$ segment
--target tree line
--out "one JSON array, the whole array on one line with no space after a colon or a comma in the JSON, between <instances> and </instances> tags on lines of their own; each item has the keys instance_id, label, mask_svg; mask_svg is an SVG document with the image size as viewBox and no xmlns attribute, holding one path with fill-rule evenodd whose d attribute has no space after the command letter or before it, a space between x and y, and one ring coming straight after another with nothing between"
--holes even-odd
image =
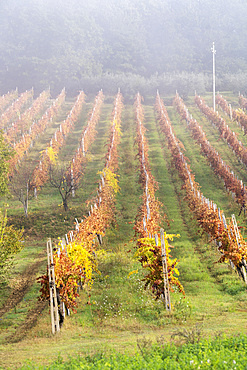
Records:
<instances>
[{"instance_id":1,"label":"tree line","mask_svg":"<svg viewBox=\"0 0 247 370\"><path fill-rule=\"evenodd\" d=\"M247 69L247 26L246 22L247 8L244 0L200 0L133 0L118 1L110 0L93 0L89 2L72 0L68 2L57 0L5 0L1 2L0 17L0 34L1 38L0 53L0 89L4 92L17 86L22 90L33 86L40 90L50 85L54 89L60 90L64 86L73 93L79 89L86 78L103 78L105 92L111 82L109 75L125 76L133 81L137 75L149 80L163 74L200 73L208 74L211 70L211 45L214 40L217 50L217 72L220 78L226 74L244 73Z\"/></svg>"}]
</instances>

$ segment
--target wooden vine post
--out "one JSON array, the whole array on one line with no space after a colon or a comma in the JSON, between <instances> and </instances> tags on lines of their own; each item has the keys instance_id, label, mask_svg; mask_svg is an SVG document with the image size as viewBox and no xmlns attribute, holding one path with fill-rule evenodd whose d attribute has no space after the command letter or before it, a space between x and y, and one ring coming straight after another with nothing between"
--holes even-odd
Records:
<instances>
[{"instance_id":1,"label":"wooden vine post","mask_svg":"<svg viewBox=\"0 0 247 370\"><path fill-rule=\"evenodd\" d=\"M234 214L232 214L232 219L234 230L234 231L238 246L240 249L241 243L241 238L240 240L239 230L237 224L236 219ZM246 262L244 258L242 258L242 268L241 266L242 276L244 281L247 285L246 267Z\"/></svg>"},{"instance_id":2,"label":"wooden vine post","mask_svg":"<svg viewBox=\"0 0 247 370\"><path fill-rule=\"evenodd\" d=\"M53 260L52 243L50 237L47 241L47 248L48 268L49 285L50 295L50 307L51 317L52 333L55 334L55 333L60 331L58 307L56 290L55 279L55 273Z\"/></svg>"},{"instance_id":3,"label":"wooden vine post","mask_svg":"<svg viewBox=\"0 0 247 370\"><path fill-rule=\"evenodd\" d=\"M166 310L171 312L171 306L170 293L168 276L167 259L165 244L164 234L164 230L162 229L160 229L161 247L162 266L163 270L164 284L164 298L165 302Z\"/></svg>"}]
</instances>

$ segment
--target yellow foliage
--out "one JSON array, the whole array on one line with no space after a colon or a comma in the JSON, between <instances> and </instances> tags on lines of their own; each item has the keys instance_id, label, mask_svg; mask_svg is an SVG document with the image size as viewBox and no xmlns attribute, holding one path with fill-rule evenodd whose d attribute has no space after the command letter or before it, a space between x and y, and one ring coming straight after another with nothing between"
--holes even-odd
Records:
<instances>
[{"instance_id":1,"label":"yellow foliage","mask_svg":"<svg viewBox=\"0 0 247 370\"><path fill-rule=\"evenodd\" d=\"M53 164L55 164L57 160L58 156L57 152L50 146L48 148L40 152L42 156L45 152L49 158L50 162Z\"/></svg>"},{"instance_id":2,"label":"yellow foliage","mask_svg":"<svg viewBox=\"0 0 247 370\"><path fill-rule=\"evenodd\" d=\"M134 256L134 257L138 258L142 256L145 256L147 260L145 264L143 265L148 265L153 263L157 257L153 252L153 250L156 245L155 239L153 238L142 238L138 240L138 243L139 247L137 250ZM180 234L166 234L166 232L164 232L165 247L166 251L167 259L169 265L172 261L170 259L170 249L168 241L168 239L172 241L174 237L180 237ZM174 268L174 272L179 275L178 270ZM159 238L159 242L158 247L161 247L161 242Z\"/></svg>"},{"instance_id":3,"label":"yellow foliage","mask_svg":"<svg viewBox=\"0 0 247 370\"><path fill-rule=\"evenodd\" d=\"M163 277L163 270L162 253L160 240L157 246L156 243L155 238L142 238L138 240L138 248L135 254L135 257L138 258L141 263L143 268L146 268L148 272L145 276L146 283L145 285L147 288L148 284L153 289L154 285L156 290L157 291L153 291L157 299L160 297L164 288ZM171 288L176 286L179 290L181 292L184 294L184 289L182 285L174 274L179 275L179 271L176 267L178 262L176 258L171 260L170 251L170 247L167 239L173 239L173 237L177 237L180 235L168 234L164 233L167 266L169 283Z\"/></svg>"},{"instance_id":4,"label":"yellow foliage","mask_svg":"<svg viewBox=\"0 0 247 370\"><path fill-rule=\"evenodd\" d=\"M83 270L84 270L85 280L84 282L90 287L91 286L93 282L92 280L93 272L98 272L97 267L97 262L95 258L92 254L92 253L87 250L82 243L80 244L75 243L77 242L71 242L71 243L67 245L67 252L70 259L79 267Z\"/></svg>"},{"instance_id":5,"label":"yellow foliage","mask_svg":"<svg viewBox=\"0 0 247 370\"><path fill-rule=\"evenodd\" d=\"M127 278L129 279L129 277L133 274L137 274L138 273L138 269L133 271L132 271L129 273Z\"/></svg>"},{"instance_id":6,"label":"yellow foliage","mask_svg":"<svg viewBox=\"0 0 247 370\"><path fill-rule=\"evenodd\" d=\"M164 236L165 242L166 244L166 240L170 239L168 240L173 241L174 236L175 238L179 238L180 236L180 234L168 234L165 232L164 231Z\"/></svg>"},{"instance_id":7,"label":"yellow foliage","mask_svg":"<svg viewBox=\"0 0 247 370\"><path fill-rule=\"evenodd\" d=\"M113 191L116 193L118 193L120 190L120 188L118 184L118 180L117 179L118 175L117 175L110 170L109 168L105 167L103 171L99 171L98 174L102 175L109 186L112 187Z\"/></svg>"},{"instance_id":8,"label":"yellow foliage","mask_svg":"<svg viewBox=\"0 0 247 370\"><path fill-rule=\"evenodd\" d=\"M120 122L116 121L118 120L116 118L113 122L113 123L115 126L115 128L119 135L122 135Z\"/></svg>"}]
</instances>

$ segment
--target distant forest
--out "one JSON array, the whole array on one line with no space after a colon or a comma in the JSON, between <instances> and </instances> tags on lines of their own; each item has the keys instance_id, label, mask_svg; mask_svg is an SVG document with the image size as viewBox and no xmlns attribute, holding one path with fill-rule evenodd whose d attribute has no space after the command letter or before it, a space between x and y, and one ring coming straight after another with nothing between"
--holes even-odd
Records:
<instances>
[{"instance_id":1,"label":"distant forest","mask_svg":"<svg viewBox=\"0 0 247 370\"><path fill-rule=\"evenodd\" d=\"M0 89L3 93L17 86L22 90L32 87L40 90L50 85L53 90L58 90L64 86L72 94L87 85L89 92L101 87L111 92L119 85L130 92L140 86L148 91L160 87L170 92L176 82L178 87L185 93L194 88L201 90L209 89L211 85L212 55L211 48L214 40L217 52L216 56L217 84L222 89L244 89L247 84L247 0L67 0L0 0Z\"/></svg>"}]
</instances>

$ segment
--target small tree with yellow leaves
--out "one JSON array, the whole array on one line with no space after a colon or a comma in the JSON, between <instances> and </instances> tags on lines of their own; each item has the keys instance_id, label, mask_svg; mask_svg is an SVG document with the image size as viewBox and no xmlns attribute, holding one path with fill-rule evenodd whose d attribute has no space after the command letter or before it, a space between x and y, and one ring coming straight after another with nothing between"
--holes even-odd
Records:
<instances>
[{"instance_id":1,"label":"small tree with yellow leaves","mask_svg":"<svg viewBox=\"0 0 247 370\"><path fill-rule=\"evenodd\" d=\"M19 230L15 230L12 225L8 226L7 223L7 212L6 209L4 213L0 211L0 285L6 283L6 280L11 267L13 266L13 259L14 255L18 253L23 247L22 240L22 236L23 232Z\"/></svg>"}]
</instances>

